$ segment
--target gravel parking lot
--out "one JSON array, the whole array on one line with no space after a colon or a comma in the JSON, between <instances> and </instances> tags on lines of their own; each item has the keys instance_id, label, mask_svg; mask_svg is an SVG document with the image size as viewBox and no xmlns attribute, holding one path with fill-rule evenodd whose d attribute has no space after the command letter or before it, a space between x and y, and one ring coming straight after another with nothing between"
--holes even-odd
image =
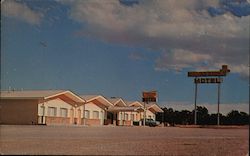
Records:
<instances>
[{"instance_id":1,"label":"gravel parking lot","mask_svg":"<svg viewBox=\"0 0 250 156\"><path fill-rule=\"evenodd\" d=\"M249 132L249 127L245 128L225 129L197 128L162 127L113 127L109 126L103 127L66 126L29 126L0 125L1 135L1 154L20 154L51 155L55 154L60 155L197 155L226 156L230 155L235 156L246 156L249 150L248 144Z\"/></svg>"}]
</instances>

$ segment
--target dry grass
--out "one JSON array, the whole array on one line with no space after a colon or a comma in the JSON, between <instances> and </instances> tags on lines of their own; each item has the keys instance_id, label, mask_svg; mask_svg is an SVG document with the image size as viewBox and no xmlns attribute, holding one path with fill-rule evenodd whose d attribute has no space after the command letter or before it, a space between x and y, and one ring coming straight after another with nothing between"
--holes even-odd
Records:
<instances>
[{"instance_id":1,"label":"dry grass","mask_svg":"<svg viewBox=\"0 0 250 156\"><path fill-rule=\"evenodd\" d=\"M1 149L1 154L20 154L51 155L55 154L60 155L137 155L207 155L229 156L227 155L238 156L242 155L244 156L248 153L249 135L249 128L223 129L197 128L160 127L156 127L152 128L148 127L96 127L70 126L19 126L1 125Z\"/></svg>"}]
</instances>

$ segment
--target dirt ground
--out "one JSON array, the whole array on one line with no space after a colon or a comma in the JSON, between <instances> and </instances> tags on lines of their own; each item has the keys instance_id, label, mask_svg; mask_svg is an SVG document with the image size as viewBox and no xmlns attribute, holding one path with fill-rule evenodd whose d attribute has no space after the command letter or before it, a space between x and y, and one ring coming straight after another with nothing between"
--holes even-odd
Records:
<instances>
[{"instance_id":1,"label":"dirt ground","mask_svg":"<svg viewBox=\"0 0 250 156\"><path fill-rule=\"evenodd\" d=\"M128 155L180 155L231 156L246 156L249 151L249 127L245 128L218 129L208 128L190 128L168 127L113 127L109 126L103 127L66 126L27 126L1 125L0 128L0 154L12 154L47 155Z\"/></svg>"}]
</instances>

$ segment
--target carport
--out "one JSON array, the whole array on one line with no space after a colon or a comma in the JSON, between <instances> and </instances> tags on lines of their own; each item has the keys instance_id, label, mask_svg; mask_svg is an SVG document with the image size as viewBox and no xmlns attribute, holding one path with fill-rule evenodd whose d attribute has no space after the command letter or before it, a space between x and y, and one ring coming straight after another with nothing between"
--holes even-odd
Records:
<instances>
[{"instance_id":1,"label":"carport","mask_svg":"<svg viewBox=\"0 0 250 156\"><path fill-rule=\"evenodd\" d=\"M121 126L128 125L133 125L133 123L131 119L129 120L127 119L126 114L130 114L130 115L134 112L139 113L140 115L140 119L141 117L141 112L142 112L145 110L141 107L126 107L112 106L114 107L109 107L107 111L110 113L112 113L113 119L113 124L118 125L123 125Z\"/></svg>"}]
</instances>

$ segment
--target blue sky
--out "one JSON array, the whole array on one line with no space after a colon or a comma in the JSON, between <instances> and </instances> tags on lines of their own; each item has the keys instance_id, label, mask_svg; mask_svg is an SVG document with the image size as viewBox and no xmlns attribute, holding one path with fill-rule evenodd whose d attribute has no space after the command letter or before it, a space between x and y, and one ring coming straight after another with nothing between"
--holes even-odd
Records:
<instances>
[{"instance_id":1,"label":"blue sky","mask_svg":"<svg viewBox=\"0 0 250 156\"><path fill-rule=\"evenodd\" d=\"M157 90L159 94L159 105L170 107L180 104L187 105L192 105L194 100L194 89L193 78L187 78L187 72L191 70L219 70L222 64L228 64L231 71L224 79L221 90L222 92L221 103L248 111L249 81L249 13L250 6L248 1L219 1L215 0L209 1L192 0L188 2L171 0L167 1L162 0L156 1L117 0L103 1L99 0L85 1L27 1L23 0L17 1L10 0L2 2L1 63L1 87L3 91L9 88L24 89L69 89L80 94L101 94L108 97L117 96L129 100L140 100L142 90ZM216 106L217 100L217 86L213 84L199 85L198 104Z\"/></svg>"}]
</instances>

